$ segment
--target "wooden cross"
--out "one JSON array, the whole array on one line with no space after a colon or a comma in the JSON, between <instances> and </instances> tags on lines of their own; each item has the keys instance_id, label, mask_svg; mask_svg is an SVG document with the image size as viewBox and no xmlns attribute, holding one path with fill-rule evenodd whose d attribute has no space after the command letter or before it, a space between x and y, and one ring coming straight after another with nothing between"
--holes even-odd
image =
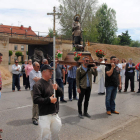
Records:
<instances>
[{"instance_id":1,"label":"wooden cross","mask_svg":"<svg viewBox=\"0 0 140 140\"><path fill-rule=\"evenodd\" d=\"M56 13L55 7L53 7L53 13L47 13L47 15L53 15L54 17L54 23L53 32L54 37L55 35L55 16L57 15L61 15L61 13Z\"/></svg>"},{"instance_id":2,"label":"wooden cross","mask_svg":"<svg viewBox=\"0 0 140 140\"><path fill-rule=\"evenodd\" d=\"M61 13L56 13L55 7L54 6L53 13L47 13L47 15L53 15L54 17L54 21L53 34L53 82L55 85L55 79L56 81L55 76L55 16L57 15L61 15ZM55 93L55 89L54 92ZM54 95L55 98L55 94Z\"/></svg>"}]
</instances>

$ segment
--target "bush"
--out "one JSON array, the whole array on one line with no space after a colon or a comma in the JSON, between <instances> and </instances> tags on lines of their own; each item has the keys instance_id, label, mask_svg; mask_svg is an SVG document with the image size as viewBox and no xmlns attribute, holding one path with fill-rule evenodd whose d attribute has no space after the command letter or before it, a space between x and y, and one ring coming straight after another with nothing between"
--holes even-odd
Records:
<instances>
[{"instance_id":1,"label":"bush","mask_svg":"<svg viewBox=\"0 0 140 140\"><path fill-rule=\"evenodd\" d=\"M130 45L132 47L140 47L140 41L136 40L138 41L135 41L133 40Z\"/></svg>"}]
</instances>

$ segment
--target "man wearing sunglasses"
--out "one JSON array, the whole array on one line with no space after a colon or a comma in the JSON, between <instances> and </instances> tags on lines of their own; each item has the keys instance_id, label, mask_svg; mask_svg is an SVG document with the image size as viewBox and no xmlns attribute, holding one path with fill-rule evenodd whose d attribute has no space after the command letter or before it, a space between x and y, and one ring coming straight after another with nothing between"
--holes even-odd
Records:
<instances>
[{"instance_id":1,"label":"man wearing sunglasses","mask_svg":"<svg viewBox=\"0 0 140 140\"><path fill-rule=\"evenodd\" d=\"M12 89L13 93L15 90L15 86L16 86L18 91L22 91L20 89L20 76L19 75L21 70L21 66L19 65L18 64L18 60L15 60L15 64L13 65L12 66L12 72L13 76L12 81Z\"/></svg>"},{"instance_id":2,"label":"man wearing sunglasses","mask_svg":"<svg viewBox=\"0 0 140 140\"><path fill-rule=\"evenodd\" d=\"M32 99L33 99L33 87L35 83L41 79L41 72L38 70L40 70L40 66L38 62L35 61L33 64L33 68L35 68L29 73L29 77L30 87ZM39 115L38 110L38 104L34 104L33 102L32 115L32 120L34 125L38 125L38 113Z\"/></svg>"},{"instance_id":3,"label":"man wearing sunglasses","mask_svg":"<svg viewBox=\"0 0 140 140\"><path fill-rule=\"evenodd\" d=\"M93 68L88 68L89 62L89 58L87 57L83 57L82 61L83 61L82 65L77 69L76 73L76 77L77 91L79 93L78 108L79 117L82 119L83 119L82 108L82 102L85 95L84 108L84 116L88 117L88 118L92 117L87 113L88 108L88 104L90 97L91 90L92 86L92 73L95 76L97 76L96 64L95 66L95 63Z\"/></svg>"}]
</instances>

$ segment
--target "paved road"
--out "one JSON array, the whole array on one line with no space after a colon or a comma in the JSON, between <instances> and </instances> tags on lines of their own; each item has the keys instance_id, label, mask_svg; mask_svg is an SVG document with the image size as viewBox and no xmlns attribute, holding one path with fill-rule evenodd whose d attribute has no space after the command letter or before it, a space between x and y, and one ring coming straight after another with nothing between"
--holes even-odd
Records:
<instances>
[{"instance_id":1,"label":"paved road","mask_svg":"<svg viewBox=\"0 0 140 140\"><path fill-rule=\"evenodd\" d=\"M105 106L105 96L103 95L98 96L97 92L98 86L95 84L93 84L89 106L89 114L93 117L89 118L79 119L77 111L77 101L71 101L73 102L68 101L67 103L60 103L60 109L59 116L61 117L63 125L60 134L60 140L94 140L101 137L101 136L110 132L139 117L140 113L139 109L140 107L140 94L130 92L124 93L118 93L116 100L116 110L120 112L120 115L113 114L109 117L106 113ZM2 97L0 100L0 128L3 128L4 132L2 135L3 140L40 140L40 131L39 126L34 126L31 120L32 106L32 102L31 97L29 91L25 91L23 87L21 92L15 91L17 92L11 92L11 85L3 88ZM68 89L65 85L65 96L68 100ZM138 82L135 82L135 89L138 90Z\"/></svg>"}]
</instances>

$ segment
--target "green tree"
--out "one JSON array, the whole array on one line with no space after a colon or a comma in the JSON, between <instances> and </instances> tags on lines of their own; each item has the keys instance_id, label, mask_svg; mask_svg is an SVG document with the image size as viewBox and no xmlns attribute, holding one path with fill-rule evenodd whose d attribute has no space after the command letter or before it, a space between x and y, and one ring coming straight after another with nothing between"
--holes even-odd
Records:
<instances>
[{"instance_id":1,"label":"green tree","mask_svg":"<svg viewBox=\"0 0 140 140\"><path fill-rule=\"evenodd\" d=\"M101 7L100 6L96 13L96 17L98 21L97 25L96 25L98 33L98 41L101 43L111 44L114 39L117 29L116 13L114 9L108 8L107 4L102 4Z\"/></svg>"},{"instance_id":2,"label":"green tree","mask_svg":"<svg viewBox=\"0 0 140 140\"><path fill-rule=\"evenodd\" d=\"M123 33L117 37L120 39L120 45L130 45L131 41L131 35L130 37L127 29L125 33L121 32Z\"/></svg>"},{"instance_id":3,"label":"green tree","mask_svg":"<svg viewBox=\"0 0 140 140\"><path fill-rule=\"evenodd\" d=\"M132 39L130 46L133 47L140 47L140 41L136 40L137 41L133 40Z\"/></svg>"},{"instance_id":4,"label":"green tree","mask_svg":"<svg viewBox=\"0 0 140 140\"><path fill-rule=\"evenodd\" d=\"M11 57L13 53L10 49L9 52L9 65L11 61Z\"/></svg>"},{"instance_id":5,"label":"green tree","mask_svg":"<svg viewBox=\"0 0 140 140\"><path fill-rule=\"evenodd\" d=\"M10 49L9 52L9 56L12 56L13 53Z\"/></svg>"},{"instance_id":6,"label":"green tree","mask_svg":"<svg viewBox=\"0 0 140 140\"><path fill-rule=\"evenodd\" d=\"M19 56L22 56L22 52L18 51L14 54L17 56L17 60Z\"/></svg>"},{"instance_id":7,"label":"green tree","mask_svg":"<svg viewBox=\"0 0 140 140\"><path fill-rule=\"evenodd\" d=\"M92 17L95 12L96 8L97 0L60 0L59 12L63 14L62 15L57 17L60 19L61 30L61 34L67 37L67 38L71 38L72 34L72 27L73 19L76 14L79 14L81 17L80 21L82 29L87 29L88 25L87 23L91 21Z\"/></svg>"},{"instance_id":8,"label":"green tree","mask_svg":"<svg viewBox=\"0 0 140 140\"><path fill-rule=\"evenodd\" d=\"M120 38L117 37L117 36L113 39L112 44L113 45L119 45L120 43Z\"/></svg>"},{"instance_id":9,"label":"green tree","mask_svg":"<svg viewBox=\"0 0 140 140\"><path fill-rule=\"evenodd\" d=\"M97 20L93 14L91 21L86 24L88 25L86 29L85 27L84 29L86 32L82 35L84 35L85 41L96 42L98 42L97 37L98 39L98 32L96 27L97 21Z\"/></svg>"},{"instance_id":10,"label":"green tree","mask_svg":"<svg viewBox=\"0 0 140 140\"><path fill-rule=\"evenodd\" d=\"M49 28L49 34L48 32L49 37L53 38L53 29ZM55 31L56 38L58 35L58 31Z\"/></svg>"},{"instance_id":11,"label":"green tree","mask_svg":"<svg viewBox=\"0 0 140 140\"><path fill-rule=\"evenodd\" d=\"M28 51L26 51L26 55L28 55Z\"/></svg>"}]
</instances>

